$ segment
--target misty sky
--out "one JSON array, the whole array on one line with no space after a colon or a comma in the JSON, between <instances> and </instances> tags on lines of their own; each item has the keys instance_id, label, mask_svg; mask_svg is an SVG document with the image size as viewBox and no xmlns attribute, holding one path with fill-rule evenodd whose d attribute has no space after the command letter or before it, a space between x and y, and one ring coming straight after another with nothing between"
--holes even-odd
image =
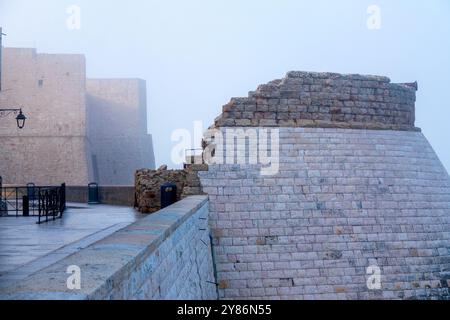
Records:
<instances>
[{"instance_id":1,"label":"misty sky","mask_svg":"<svg viewBox=\"0 0 450 320\"><path fill-rule=\"evenodd\" d=\"M450 19L450 1L392 0L315 1L283 0L213 0L165 1L133 0L124 1L104 0L0 0L0 24L8 35L4 40L4 45L12 47L36 47L40 53L82 53L86 55L88 78L138 77L147 80L149 132L153 134L157 166L166 163L171 166L171 150L175 143L170 140L172 131L179 128L193 130L193 121L203 121L205 130L221 112L221 108L233 96L245 96L258 85L283 76L289 70L321 71L386 75L394 82L418 82L416 126L420 126L449 171L450 167ZM70 30L66 27L67 9L71 4L81 7L81 30ZM366 26L368 5L377 5L381 10L381 30L371 30Z\"/></svg>"}]
</instances>

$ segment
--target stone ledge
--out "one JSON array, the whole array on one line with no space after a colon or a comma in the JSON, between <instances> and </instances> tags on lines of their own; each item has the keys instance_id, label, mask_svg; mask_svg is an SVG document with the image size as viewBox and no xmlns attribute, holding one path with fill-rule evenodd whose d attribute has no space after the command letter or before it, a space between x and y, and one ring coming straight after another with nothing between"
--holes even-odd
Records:
<instances>
[{"instance_id":1,"label":"stone ledge","mask_svg":"<svg viewBox=\"0 0 450 320\"><path fill-rule=\"evenodd\" d=\"M252 122L243 122L239 120L226 119L221 126L220 121L216 127L211 127L210 129L231 127L275 127L280 128L284 127L289 128L293 127L304 128L327 128L350 129L384 130L405 131L421 132L421 128L417 127L412 127L408 125L402 125L378 123L354 122L356 121L346 122L318 120L307 120L303 119L293 120L275 120L271 122L266 121Z\"/></svg>"},{"instance_id":2,"label":"stone ledge","mask_svg":"<svg viewBox=\"0 0 450 320\"><path fill-rule=\"evenodd\" d=\"M343 79L358 80L377 81L386 83L390 83L390 78L383 76L370 75L352 74L342 74L330 72L318 72L296 71L289 71L286 76L288 78L306 78L329 79Z\"/></svg>"},{"instance_id":3,"label":"stone ledge","mask_svg":"<svg viewBox=\"0 0 450 320\"><path fill-rule=\"evenodd\" d=\"M0 300L10 300L69 299L105 299L113 289L121 286L124 278L129 279L132 271L142 268L141 264L151 255L155 253L159 246L173 234L175 230L200 209L208 203L208 196L192 196L182 200L115 233L68 257L40 271L33 274L22 281L6 288L0 289ZM81 268L81 290L69 290L66 285L67 279L70 275L66 273L67 267L75 264ZM133 277L132 282L137 280Z\"/></svg>"}]
</instances>

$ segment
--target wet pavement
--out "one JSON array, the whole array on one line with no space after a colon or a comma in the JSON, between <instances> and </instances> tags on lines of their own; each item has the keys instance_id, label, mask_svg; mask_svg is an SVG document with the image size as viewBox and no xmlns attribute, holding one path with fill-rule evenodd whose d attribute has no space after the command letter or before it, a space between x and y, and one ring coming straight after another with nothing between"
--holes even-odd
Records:
<instances>
[{"instance_id":1,"label":"wet pavement","mask_svg":"<svg viewBox=\"0 0 450 320\"><path fill-rule=\"evenodd\" d=\"M100 205L68 204L68 207L62 219L42 224L36 224L37 217L0 217L0 287L6 285L12 281L19 280L47 266L52 264L73 253L96 242L136 221L145 216L128 207Z\"/></svg>"}]
</instances>

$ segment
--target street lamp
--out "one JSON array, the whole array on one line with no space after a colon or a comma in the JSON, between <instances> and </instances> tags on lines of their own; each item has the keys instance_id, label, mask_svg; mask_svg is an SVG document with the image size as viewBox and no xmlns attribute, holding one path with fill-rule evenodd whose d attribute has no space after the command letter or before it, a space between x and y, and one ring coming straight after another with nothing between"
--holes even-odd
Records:
<instances>
[{"instance_id":1,"label":"street lamp","mask_svg":"<svg viewBox=\"0 0 450 320\"><path fill-rule=\"evenodd\" d=\"M17 109L0 109L0 118L6 117L7 116L11 114L17 115L16 117L17 125L19 129L23 129L25 125L26 117L23 113L21 108Z\"/></svg>"},{"instance_id":2,"label":"street lamp","mask_svg":"<svg viewBox=\"0 0 450 320\"><path fill-rule=\"evenodd\" d=\"M19 111L19 113L16 118L18 128L21 129L23 129L25 125L26 117L22 112L21 108Z\"/></svg>"}]
</instances>

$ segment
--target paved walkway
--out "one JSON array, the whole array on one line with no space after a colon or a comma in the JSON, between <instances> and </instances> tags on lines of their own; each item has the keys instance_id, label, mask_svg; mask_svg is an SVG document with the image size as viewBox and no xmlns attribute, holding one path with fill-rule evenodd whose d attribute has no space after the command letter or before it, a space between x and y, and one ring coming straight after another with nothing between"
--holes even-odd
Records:
<instances>
[{"instance_id":1,"label":"paved walkway","mask_svg":"<svg viewBox=\"0 0 450 320\"><path fill-rule=\"evenodd\" d=\"M39 225L36 224L37 217L0 217L0 287L6 286L13 281L19 280L50 265L71 254L129 225L143 216L131 208L115 206L101 205L68 204L68 207L62 219Z\"/></svg>"}]
</instances>

